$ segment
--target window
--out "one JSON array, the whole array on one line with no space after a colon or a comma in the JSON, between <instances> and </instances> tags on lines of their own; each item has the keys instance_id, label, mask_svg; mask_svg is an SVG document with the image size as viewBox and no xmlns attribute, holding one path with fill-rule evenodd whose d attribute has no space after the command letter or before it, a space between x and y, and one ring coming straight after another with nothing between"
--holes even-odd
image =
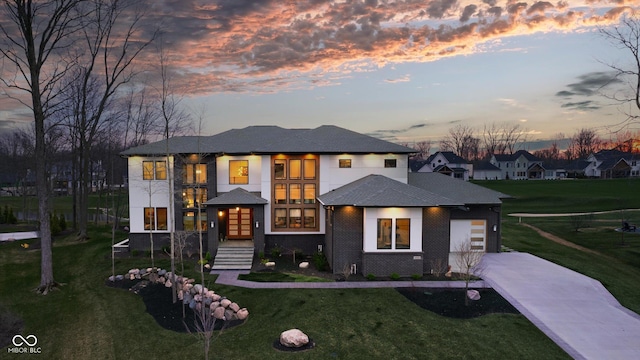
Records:
<instances>
[{"instance_id":1,"label":"window","mask_svg":"<svg viewBox=\"0 0 640 360\"><path fill-rule=\"evenodd\" d=\"M272 205L272 218L271 229L277 231L319 231L318 213L319 206L316 200L319 183L318 168L318 155L307 155L273 155L272 160L271 178L273 186L271 191Z\"/></svg>"},{"instance_id":2,"label":"window","mask_svg":"<svg viewBox=\"0 0 640 360\"><path fill-rule=\"evenodd\" d=\"M377 249L391 249L392 223L392 219L377 219Z\"/></svg>"},{"instance_id":3,"label":"window","mask_svg":"<svg viewBox=\"0 0 640 360\"><path fill-rule=\"evenodd\" d=\"M274 202L277 204L286 204L287 200L287 196L286 195L287 193L286 184L275 184Z\"/></svg>"},{"instance_id":4,"label":"window","mask_svg":"<svg viewBox=\"0 0 640 360\"><path fill-rule=\"evenodd\" d=\"M249 169L248 160L229 160L229 184L249 184Z\"/></svg>"},{"instance_id":5,"label":"window","mask_svg":"<svg viewBox=\"0 0 640 360\"><path fill-rule=\"evenodd\" d=\"M301 160L290 160L289 163L290 170L289 171L289 179L293 180L297 180L301 179Z\"/></svg>"},{"instance_id":6,"label":"window","mask_svg":"<svg viewBox=\"0 0 640 360\"><path fill-rule=\"evenodd\" d=\"M339 168L351 168L351 159L339 159Z\"/></svg>"},{"instance_id":7,"label":"window","mask_svg":"<svg viewBox=\"0 0 640 360\"><path fill-rule=\"evenodd\" d=\"M312 180L316 178L316 160L314 159L304 159L304 179L307 180Z\"/></svg>"},{"instance_id":8,"label":"window","mask_svg":"<svg viewBox=\"0 0 640 360\"><path fill-rule=\"evenodd\" d=\"M143 169L143 180L167 180L167 169L165 161L142 161Z\"/></svg>"},{"instance_id":9,"label":"window","mask_svg":"<svg viewBox=\"0 0 640 360\"><path fill-rule=\"evenodd\" d=\"M183 214L183 229L186 231L207 231L207 214L203 211L199 212L200 216L198 218L198 212L189 211L184 213Z\"/></svg>"},{"instance_id":10,"label":"window","mask_svg":"<svg viewBox=\"0 0 640 360\"><path fill-rule=\"evenodd\" d=\"M289 199L289 203L292 204L300 204L301 202L301 184L290 184Z\"/></svg>"},{"instance_id":11,"label":"window","mask_svg":"<svg viewBox=\"0 0 640 360\"><path fill-rule=\"evenodd\" d=\"M274 179L281 180L286 179L286 160L281 159L277 159L275 160L274 161Z\"/></svg>"},{"instance_id":12,"label":"window","mask_svg":"<svg viewBox=\"0 0 640 360\"><path fill-rule=\"evenodd\" d=\"M389 218L382 218L377 220L377 249L383 250L388 249L410 249L410 218L404 218L393 219Z\"/></svg>"},{"instance_id":13,"label":"window","mask_svg":"<svg viewBox=\"0 0 640 360\"><path fill-rule=\"evenodd\" d=\"M385 159L384 162L384 167L387 168L396 168L397 164L397 160L395 159Z\"/></svg>"},{"instance_id":14,"label":"window","mask_svg":"<svg viewBox=\"0 0 640 360\"><path fill-rule=\"evenodd\" d=\"M297 208L292 208L294 209L289 209L289 227L292 228L300 228L302 224L302 213L301 209Z\"/></svg>"},{"instance_id":15,"label":"window","mask_svg":"<svg viewBox=\"0 0 640 360\"><path fill-rule=\"evenodd\" d=\"M185 164L183 167L183 184L206 184L207 180L207 171L206 164Z\"/></svg>"},{"instance_id":16,"label":"window","mask_svg":"<svg viewBox=\"0 0 640 360\"><path fill-rule=\"evenodd\" d=\"M304 184L304 204L312 204L316 202L316 185L307 183L308 184Z\"/></svg>"},{"instance_id":17,"label":"window","mask_svg":"<svg viewBox=\"0 0 640 360\"><path fill-rule=\"evenodd\" d=\"M167 213L167 208L162 208L144 207L144 230L168 230Z\"/></svg>"},{"instance_id":18,"label":"window","mask_svg":"<svg viewBox=\"0 0 640 360\"><path fill-rule=\"evenodd\" d=\"M183 197L183 208L192 208L200 206L207 200L207 188L185 188L182 193Z\"/></svg>"}]
</instances>

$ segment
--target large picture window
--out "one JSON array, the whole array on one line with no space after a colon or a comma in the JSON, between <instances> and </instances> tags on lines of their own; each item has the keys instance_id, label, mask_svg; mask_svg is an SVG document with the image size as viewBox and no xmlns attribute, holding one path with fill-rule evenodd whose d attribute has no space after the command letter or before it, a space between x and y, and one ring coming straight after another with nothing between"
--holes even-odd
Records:
<instances>
[{"instance_id":1,"label":"large picture window","mask_svg":"<svg viewBox=\"0 0 640 360\"><path fill-rule=\"evenodd\" d=\"M142 161L143 171L143 180L167 180L167 167L165 161Z\"/></svg>"},{"instance_id":2,"label":"large picture window","mask_svg":"<svg viewBox=\"0 0 640 360\"><path fill-rule=\"evenodd\" d=\"M410 249L410 218L399 218L395 219L389 218L379 218L377 221L377 249L381 250L390 249Z\"/></svg>"},{"instance_id":3,"label":"large picture window","mask_svg":"<svg viewBox=\"0 0 640 360\"><path fill-rule=\"evenodd\" d=\"M201 211L199 217L197 211L190 211L183 213L183 229L186 231L207 231L207 215L205 211Z\"/></svg>"},{"instance_id":4,"label":"large picture window","mask_svg":"<svg viewBox=\"0 0 640 360\"><path fill-rule=\"evenodd\" d=\"M194 208L202 205L207 199L207 188L183 188L183 208Z\"/></svg>"},{"instance_id":5,"label":"large picture window","mask_svg":"<svg viewBox=\"0 0 640 360\"><path fill-rule=\"evenodd\" d=\"M249 184L249 167L248 160L229 160L229 184Z\"/></svg>"},{"instance_id":6,"label":"large picture window","mask_svg":"<svg viewBox=\"0 0 640 360\"><path fill-rule=\"evenodd\" d=\"M144 207L144 230L168 230L167 208L161 207L157 208L149 207Z\"/></svg>"},{"instance_id":7,"label":"large picture window","mask_svg":"<svg viewBox=\"0 0 640 360\"><path fill-rule=\"evenodd\" d=\"M318 159L316 155L273 155L271 168L272 192L272 229L276 231L319 231L318 215L317 190L319 185L318 166Z\"/></svg>"}]
</instances>

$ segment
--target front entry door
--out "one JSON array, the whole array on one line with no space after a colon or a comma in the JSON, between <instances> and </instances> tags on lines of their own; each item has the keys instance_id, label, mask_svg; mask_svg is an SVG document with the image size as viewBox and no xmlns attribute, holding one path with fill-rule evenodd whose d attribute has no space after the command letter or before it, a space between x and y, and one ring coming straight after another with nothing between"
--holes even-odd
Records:
<instances>
[{"instance_id":1,"label":"front entry door","mask_svg":"<svg viewBox=\"0 0 640 360\"><path fill-rule=\"evenodd\" d=\"M251 208L230 208L228 214L227 234L227 238L231 240L238 239L252 239L253 235L252 219L253 215Z\"/></svg>"}]
</instances>

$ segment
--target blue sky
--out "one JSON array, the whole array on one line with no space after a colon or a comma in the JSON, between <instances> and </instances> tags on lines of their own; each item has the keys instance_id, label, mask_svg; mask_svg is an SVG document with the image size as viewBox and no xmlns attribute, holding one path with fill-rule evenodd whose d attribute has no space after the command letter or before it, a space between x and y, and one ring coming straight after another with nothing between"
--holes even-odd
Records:
<instances>
[{"instance_id":1,"label":"blue sky","mask_svg":"<svg viewBox=\"0 0 640 360\"><path fill-rule=\"evenodd\" d=\"M185 105L196 114L205 111L203 134L213 134L232 128L263 124L306 128L330 124L400 142L430 140L435 143L452 127L461 124L481 130L483 126L493 123L521 124L531 139L550 139L560 132L569 136L581 128L597 128L605 137L610 127L625 119L620 109L600 94L612 94L621 83L598 89L612 74L606 63L631 61L630 55L614 46L599 34L598 28L614 26L640 6L640 0L563 0L556 2L499 0L347 1L303 0L299 1L253 0L184 1L164 0L147 3L149 29L159 24L174 73L174 83L185 97ZM0 127L29 120L12 115L20 109L0 98ZM153 55L148 55L143 61L153 64Z\"/></svg>"}]
</instances>

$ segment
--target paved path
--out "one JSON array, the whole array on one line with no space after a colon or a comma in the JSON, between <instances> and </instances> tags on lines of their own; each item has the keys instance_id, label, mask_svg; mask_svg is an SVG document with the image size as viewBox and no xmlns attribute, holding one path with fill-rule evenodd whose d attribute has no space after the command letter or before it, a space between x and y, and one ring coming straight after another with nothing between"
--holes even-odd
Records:
<instances>
[{"instance_id":1,"label":"paved path","mask_svg":"<svg viewBox=\"0 0 640 360\"><path fill-rule=\"evenodd\" d=\"M443 288L464 288L466 284L462 281L361 281L357 282L353 281L331 282L255 282L243 280L238 280L238 275L250 273L246 271L213 270L210 274L219 274L216 280L216 284L228 285L254 289L275 288L300 288L323 289L367 288L389 288L412 287ZM484 281L476 281L469 285L475 288L483 288L487 287Z\"/></svg>"},{"instance_id":2,"label":"paved path","mask_svg":"<svg viewBox=\"0 0 640 360\"><path fill-rule=\"evenodd\" d=\"M575 359L640 359L640 315L625 308L596 280L527 253L492 253L484 255L483 262L485 268L482 275L485 282L497 291L549 337Z\"/></svg>"},{"instance_id":3,"label":"paved path","mask_svg":"<svg viewBox=\"0 0 640 360\"><path fill-rule=\"evenodd\" d=\"M34 232L24 232L4 233L0 233L0 241L7 241L22 240L29 239L38 238L39 236L38 232L32 231Z\"/></svg>"}]
</instances>

